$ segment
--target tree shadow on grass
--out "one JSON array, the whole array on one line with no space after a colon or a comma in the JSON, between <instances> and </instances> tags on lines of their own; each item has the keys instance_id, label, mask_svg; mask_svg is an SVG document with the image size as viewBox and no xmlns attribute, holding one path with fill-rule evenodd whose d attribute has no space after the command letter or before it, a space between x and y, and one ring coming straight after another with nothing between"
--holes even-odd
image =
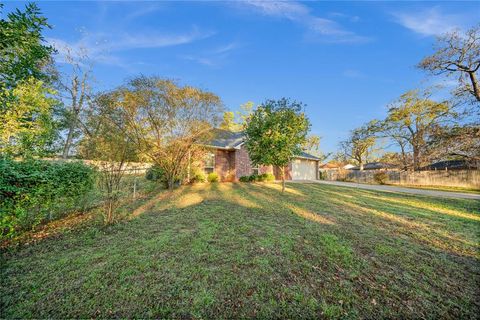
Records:
<instances>
[{"instance_id":1,"label":"tree shadow on grass","mask_svg":"<svg viewBox=\"0 0 480 320\"><path fill-rule=\"evenodd\" d=\"M163 317L231 318L246 317L319 317L323 309L321 303L332 303L340 296L346 301L353 296L347 286L340 284L334 276L336 269L325 269L320 278L311 264L320 266L328 258L323 254L307 251L296 220L288 224L288 233L276 232L281 223L270 218L272 213L236 191L238 186L229 184L220 186L186 187L165 208L157 205L150 206L133 219L113 225L106 230L91 230L51 241L46 241L11 254L7 259L2 282L2 296L7 297L4 315L22 317ZM259 223L258 217L269 216L270 225ZM310 259L305 259L305 254L313 255ZM343 306L347 312L353 306ZM48 280L43 276L48 273Z\"/></svg>"},{"instance_id":2,"label":"tree shadow on grass","mask_svg":"<svg viewBox=\"0 0 480 320\"><path fill-rule=\"evenodd\" d=\"M407 218L397 213L406 210L426 211L426 209L395 203L387 203L382 199L376 199L368 198L368 202L358 201L362 194L355 193L344 196L321 186L313 185L297 185L300 192L311 195L306 201L292 198L286 200L291 201L298 207L315 212L319 208L336 221L329 231L348 240L365 261L382 267L374 277L384 277L389 280L395 274L395 287L403 282L406 287L412 285L400 275L407 273L423 288L423 292L429 292L433 284L442 292L446 292L460 299L475 296L476 289L469 279L474 275L479 280L480 267L478 256L478 243L469 240L465 234L459 235L445 230L445 226L431 225L416 221L414 213ZM452 281L455 285L436 284L433 280L443 276L445 281ZM254 190L255 195L264 194L271 197L271 190ZM469 220L472 228L475 228L475 221Z\"/></svg>"},{"instance_id":3,"label":"tree shadow on grass","mask_svg":"<svg viewBox=\"0 0 480 320\"><path fill-rule=\"evenodd\" d=\"M121 222L106 229L91 229L11 253L3 271L1 295L6 297L5 315L13 317L99 317L236 318L245 317L320 318L329 310L336 310L339 316L364 317L412 317L420 315L459 317L473 315L478 308L472 305L471 286L463 280L454 285L460 276L445 275L446 284L430 284L430 279L423 276L421 267L431 266L426 262L432 246L413 247L408 236L400 243L390 241L396 236L394 231L378 225L348 224L348 218L363 221L368 217L379 218L365 213L356 213L357 207L348 207L348 216L337 209L345 204L323 189L323 199L313 201L319 192L312 186L295 186L291 189L297 191L281 195L278 189L255 184L228 184L183 186L172 198L151 200L141 213L129 221ZM363 239L372 250L377 250L377 242L382 245L382 253L373 260L357 250ZM324 223L298 213L303 212L319 215L316 210L324 201L320 215L334 223ZM400 246L407 244L417 255L399 260ZM453 264L432 254L436 263L446 263L445 271L440 267L438 272L449 272ZM437 301L448 301L450 307L441 306ZM432 296L421 296L432 290ZM370 302L376 298L378 307ZM386 292L383 286L391 286ZM421 258L422 251L428 254Z\"/></svg>"},{"instance_id":4,"label":"tree shadow on grass","mask_svg":"<svg viewBox=\"0 0 480 320\"><path fill-rule=\"evenodd\" d=\"M345 195L316 185L309 185L312 195L319 191L324 197L301 203L306 209L323 205L337 211L335 217L344 224L355 224L356 229L362 227L368 229L374 228L375 232L385 233L390 236L402 234L418 242L425 243L431 246L454 254L465 255L478 258L478 245L476 241L467 239L468 233L453 232L450 225L439 219L438 215L435 211L399 203L394 203L357 193ZM473 231L479 226L477 222L461 217L451 222L468 227ZM434 220L429 222L424 216ZM348 213L345 215L341 212Z\"/></svg>"}]
</instances>

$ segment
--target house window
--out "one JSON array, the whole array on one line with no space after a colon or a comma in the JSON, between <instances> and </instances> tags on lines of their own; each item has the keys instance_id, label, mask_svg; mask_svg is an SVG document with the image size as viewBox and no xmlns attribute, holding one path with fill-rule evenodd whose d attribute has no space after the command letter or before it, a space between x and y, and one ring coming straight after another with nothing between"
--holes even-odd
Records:
<instances>
[{"instance_id":1,"label":"house window","mask_svg":"<svg viewBox=\"0 0 480 320\"><path fill-rule=\"evenodd\" d=\"M215 164L215 154L211 152L210 152L206 154L204 162L204 170L207 174L208 173L214 172Z\"/></svg>"},{"instance_id":2,"label":"house window","mask_svg":"<svg viewBox=\"0 0 480 320\"><path fill-rule=\"evenodd\" d=\"M252 173L255 175L259 175L259 166L252 163L251 165L252 169Z\"/></svg>"}]
</instances>

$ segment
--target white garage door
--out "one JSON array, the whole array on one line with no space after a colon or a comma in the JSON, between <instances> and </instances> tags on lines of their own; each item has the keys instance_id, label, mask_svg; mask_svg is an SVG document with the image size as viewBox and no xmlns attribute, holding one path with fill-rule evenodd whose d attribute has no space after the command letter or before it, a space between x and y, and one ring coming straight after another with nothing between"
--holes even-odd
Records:
<instances>
[{"instance_id":1,"label":"white garage door","mask_svg":"<svg viewBox=\"0 0 480 320\"><path fill-rule=\"evenodd\" d=\"M316 161L313 161L301 159L295 159L292 164L292 179L297 180L315 180L316 178Z\"/></svg>"}]
</instances>

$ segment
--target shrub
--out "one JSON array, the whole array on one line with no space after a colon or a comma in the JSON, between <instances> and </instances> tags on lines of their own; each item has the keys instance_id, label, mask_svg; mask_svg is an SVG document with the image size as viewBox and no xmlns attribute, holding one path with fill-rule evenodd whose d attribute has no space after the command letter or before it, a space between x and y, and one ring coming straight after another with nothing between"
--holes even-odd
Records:
<instances>
[{"instance_id":1,"label":"shrub","mask_svg":"<svg viewBox=\"0 0 480 320\"><path fill-rule=\"evenodd\" d=\"M219 177L217 173L213 172L212 172L208 174L207 178L208 182L212 183L217 182L219 181Z\"/></svg>"},{"instance_id":2,"label":"shrub","mask_svg":"<svg viewBox=\"0 0 480 320\"><path fill-rule=\"evenodd\" d=\"M145 175L146 180L154 181L161 184L163 187L168 188L168 183L167 179L165 175L165 171L161 167L156 164L153 165L153 166L148 169ZM177 178L176 178L174 182L175 184L179 184L181 179Z\"/></svg>"},{"instance_id":3,"label":"shrub","mask_svg":"<svg viewBox=\"0 0 480 320\"><path fill-rule=\"evenodd\" d=\"M271 173L265 173L260 176L261 177L260 181L262 181L271 182L275 180L275 176Z\"/></svg>"},{"instance_id":4,"label":"shrub","mask_svg":"<svg viewBox=\"0 0 480 320\"><path fill-rule=\"evenodd\" d=\"M388 177L387 173L382 171L383 172L378 172L374 174L374 179L377 183L382 185L385 184L388 179Z\"/></svg>"},{"instance_id":5,"label":"shrub","mask_svg":"<svg viewBox=\"0 0 480 320\"><path fill-rule=\"evenodd\" d=\"M190 182L193 183L201 183L206 182L206 176L204 172L200 170L195 170L191 173Z\"/></svg>"},{"instance_id":6,"label":"shrub","mask_svg":"<svg viewBox=\"0 0 480 320\"><path fill-rule=\"evenodd\" d=\"M327 178L327 172L325 171L320 171L319 174L319 180L326 180Z\"/></svg>"},{"instance_id":7,"label":"shrub","mask_svg":"<svg viewBox=\"0 0 480 320\"><path fill-rule=\"evenodd\" d=\"M155 164L147 170L145 177L147 180L154 181L160 181L164 179L165 179L165 177L164 170L157 165Z\"/></svg>"},{"instance_id":8,"label":"shrub","mask_svg":"<svg viewBox=\"0 0 480 320\"><path fill-rule=\"evenodd\" d=\"M249 182L250 176L243 176L239 178L239 181L242 182Z\"/></svg>"},{"instance_id":9,"label":"shrub","mask_svg":"<svg viewBox=\"0 0 480 320\"><path fill-rule=\"evenodd\" d=\"M239 181L242 182L265 182L270 182L275 180L275 176L273 174L269 173L265 173L260 175L253 174L249 176L243 176L239 178Z\"/></svg>"},{"instance_id":10,"label":"shrub","mask_svg":"<svg viewBox=\"0 0 480 320\"><path fill-rule=\"evenodd\" d=\"M58 162L34 160L20 161L15 161L3 158L0 162L0 238L10 237L21 231L31 229L40 223L57 219L75 210L83 210L87 207L89 198L93 191L95 180L95 169L79 162Z\"/></svg>"}]
</instances>

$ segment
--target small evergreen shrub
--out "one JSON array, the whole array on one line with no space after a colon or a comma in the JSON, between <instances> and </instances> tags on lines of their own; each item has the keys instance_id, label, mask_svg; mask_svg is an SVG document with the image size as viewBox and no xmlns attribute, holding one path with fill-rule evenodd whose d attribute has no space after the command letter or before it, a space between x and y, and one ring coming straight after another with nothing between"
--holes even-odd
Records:
<instances>
[{"instance_id":1,"label":"small evergreen shrub","mask_svg":"<svg viewBox=\"0 0 480 320\"><path fill-rule=\"evenodd\" d=\"M327 172L325 171L320 171L319 174L319 180L326 180L327 178Z\"/></svg>"},{"instance_id":2,"label":"small evergreen shrub","mask_svg":"<svg viewBox=\"0 0 480 320\"><path fill-rule=\"evenodd\" d=\"M239 181L242 182L270 182L275 180L275 176L271 173L265 173L259 175L253 174L249 176L243 176L239 178Z\"/></svg>"},{"instance_id":3,"label":"small evergreen shrub","mask_svg":"<svg viewBox=\"0 0 480 320\"><path fill-rule=\"evenodd\" d=\"M157 165L155 164L146 171L146 173L145 177L147 180L154 181L160 181L165 179L165 177L164 170Z\"/></svg>"},{"instance_id":4,"label":"small evergreen shrub","mask_svg":"<svg viewBox=\"0 0 480 320\"><path fill-rule=\"evenodd\" d=\"M250 176L243 176L239 178L239 181L242 182L249 182L250 180Z\"/></svg>"},{"instance_id":5,"label":"small evergreen shrub","mask_svg":"<svg viewBox=\"0 0 480 320\"><path fill-rule=\"evenodd\" d=\"M387 182L388 178L388 177L387 173L382 171L383 172L378 172L374 174L374 181L379 184L383 185Z\"/></svg>"},{"instance_id":6,"label":"small evergreen shrub","mask_svg":"<svg viewBox=\"0 0 480 320\"><path fill-rule=\"evenodd\" d=\"M219 181L219 177L217 173L213 172L212 172L208 174L207 178L208 182L213 183L214 183Z\"/></svg>"}]
</instances>

